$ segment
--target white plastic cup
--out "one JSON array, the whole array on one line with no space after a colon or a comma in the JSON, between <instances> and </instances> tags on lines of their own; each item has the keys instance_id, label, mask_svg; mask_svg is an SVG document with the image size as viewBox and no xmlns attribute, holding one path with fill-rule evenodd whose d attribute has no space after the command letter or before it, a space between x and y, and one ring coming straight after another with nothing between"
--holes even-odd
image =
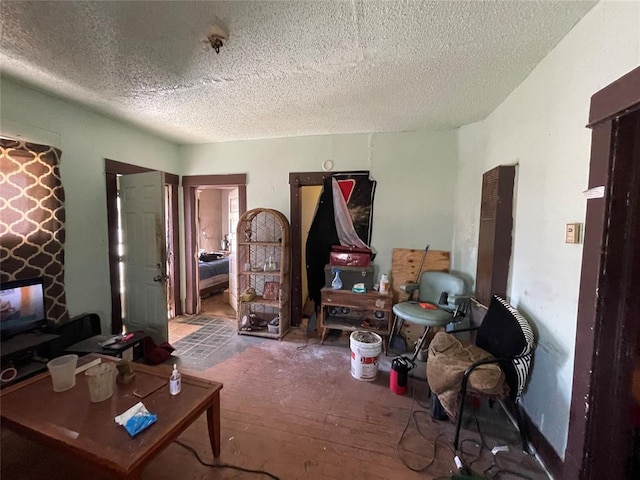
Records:
<instances>
[{"instance_id":1,"label":"white plastic cup","mask_svg":"<svg viewBox=\"0 0 640 480\"><path fill-rule=\"evenodd\" d=\"M103 401L111 397L113 393L113 389L116 375L116 368L114 363L106 361L94 366L86 370L85 374L87 378L89 389L91 402L96 403Z\"/></svg>"},{"instance_id":2,"label":"white plastic cup","mask_svg":"<svg viewBox=\"0 0 640 480\"><path fill-rule=\"evenodd\" d=\"M65 355L51 360L47 363L47 367L50 373L52 379L53 389L54 392L63 392L75 386L76 380L75 372L77 364L78 356L74 354L69 355Z\"/></svg>"}]
</instances>

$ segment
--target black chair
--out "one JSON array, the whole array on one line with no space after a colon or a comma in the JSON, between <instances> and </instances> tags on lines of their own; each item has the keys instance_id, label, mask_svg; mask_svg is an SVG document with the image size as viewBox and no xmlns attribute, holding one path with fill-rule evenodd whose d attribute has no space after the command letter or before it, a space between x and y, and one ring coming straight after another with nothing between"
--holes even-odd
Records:
<instances>
[{"instance_id":1,"label":"black chair","mask_svg":"<svg viewBox=\"0 0 640 480\"><path fill-rule=\"evenodd\" d=\"M507 400L511 401L523 444L523 449L527 451L527 439L518 403L528 377L532 357L535 346L533 332L528 322L518 311L502 298L494 295L481 325L477 330L475 345L464 342L445 332L438 332L430 344L427 365L427 380L433 392L438 395L440 402L451 418L457 418L454 446L457 451L465 401L467 393L495 400Z\"/></svg>"}]
</instances>

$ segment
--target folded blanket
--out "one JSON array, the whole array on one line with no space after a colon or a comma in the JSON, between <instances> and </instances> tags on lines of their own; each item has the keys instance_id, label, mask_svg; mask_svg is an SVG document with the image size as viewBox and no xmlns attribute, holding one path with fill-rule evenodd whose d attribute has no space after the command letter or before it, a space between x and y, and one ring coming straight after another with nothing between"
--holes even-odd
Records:
<instances>
[{"instance_id":1,"label":"folded blanket","mask_svg":"<svg viewBox=\"0 0 640 480\"><path fill-rule=\"evenodd\" d=\"M430 343L427 364L427 380L432 391L437 394L442 406L452 419L457 417L459 409L459 395L465 370L475 362L493 357L490 353L472 344L460 340L453 335L445 332L438 332ZM467 387L467 392L478 392L497 399L506 397L509 392L502 369L496 364L481 365L471 373Z\"/></svg>"}]
</instances>

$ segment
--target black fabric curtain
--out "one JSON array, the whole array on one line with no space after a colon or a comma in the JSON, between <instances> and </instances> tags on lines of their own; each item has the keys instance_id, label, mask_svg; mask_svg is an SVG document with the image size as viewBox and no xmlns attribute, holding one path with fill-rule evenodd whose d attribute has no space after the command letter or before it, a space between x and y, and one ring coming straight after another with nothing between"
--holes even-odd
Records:
<instances>
[{"instance_id":1,"label":"black fabric curtain","mask_svg":"<svg viewBox=\"0 0 640 480\"><path fill-rule=\"evenodd\" d=\"M325 285L325 277L324 266L328 264L332 245L341 245L336 228L333 198L333 179L335 178L346 202L354 228L359 237L365 244L370 245L372 226L373 202L375 192L376 182L370 179L368 171L348 173L341 173L325 177L323 181L323 188L315 215L309 230L306 245L306 262L309 297L314 302L316 309L320 307L321 299L320 291Z\"/></svg>"},{"instance_id":2,"label":"black fabric curtain","mask_svg":"<svg viewBox=\"0 0 640 480\"><path fill-rule=\"evenodd\" d=\"M325 286L324 266L328 263L332 245L338 245L339 241L335 223L332 190L332 176L326 176L323 181L323 189L319 199L317 210L309 230L306 245L306 262L309 297L315 304L316 310L321 305L320 290Z\"/></svg>"}]
</instances>

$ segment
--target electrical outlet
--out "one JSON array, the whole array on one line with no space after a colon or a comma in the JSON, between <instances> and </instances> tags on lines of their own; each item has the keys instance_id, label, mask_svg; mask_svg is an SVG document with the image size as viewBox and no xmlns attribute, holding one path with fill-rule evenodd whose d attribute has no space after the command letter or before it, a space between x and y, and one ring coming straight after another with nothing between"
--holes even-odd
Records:
<instances>
[{"instance_id":1,"label":"electrical outlet","mask_svg":"<svg viewBox=\"0 0 640 480\"><path fill-rule=\"evenodd\" d=\"M565 239L565 243L576 244L580 243L580 237L581 223L572 223L570 224L566 224Z\"/></svg>"}]
</instances>

